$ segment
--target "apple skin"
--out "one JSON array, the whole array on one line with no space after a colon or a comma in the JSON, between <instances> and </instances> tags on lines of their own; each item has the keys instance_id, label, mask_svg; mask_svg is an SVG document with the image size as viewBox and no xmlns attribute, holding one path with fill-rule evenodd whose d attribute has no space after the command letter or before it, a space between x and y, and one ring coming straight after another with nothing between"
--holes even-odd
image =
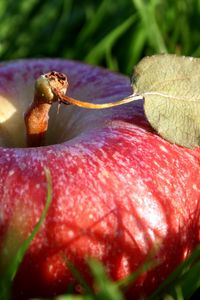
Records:
<instances>
[{"instance_id":1,"label":"apple skin","mask_svg":"<svg viewBox=\"0 0 200 300\"><path fill-rule=\"evenodd\" d=\"M90 110L61 105L58 115L56 104L51 113L49 129L47 137L47 145L43 147L25 148L25 130L23 120L23 114L33 99L34 81L40 74L54 70L66 73L70 84L68 95L83 100L105 102L117 100L131 94L130 80L126 77L97 67L85 65L79 62L55 59L13 61L2 64L0 70L0 87L1 119L0 177L0 254L6 246L9 260L21 242L32 231L42 212L46 200L47 184L43 168L47 168L51 171L53 195L52 203L45 221L30 247L20 267L13 285L13 294L15 299L24 299L28 297L51 296L65 292L68 286L75 282L66 264L66 259L72 262L85 278L90 278L86 264L86 258L93 257L101 261L114 281L125 277L136 270L153 251L160 266L142 276L136 283L131 285L126 295L127 299L137 299L141 294L148 295L164 280L171 271L190 254L199 241L200 158L198 149L192 150L173 145L158 136L150 127L144 116L142 100L122 106L105 110ZM12 109L3 112L3 106L8 100ZM5 262L6 258L1 253L1 260ZM75 291L80 286L75 284Z\"/></svg>"}]
</instances>

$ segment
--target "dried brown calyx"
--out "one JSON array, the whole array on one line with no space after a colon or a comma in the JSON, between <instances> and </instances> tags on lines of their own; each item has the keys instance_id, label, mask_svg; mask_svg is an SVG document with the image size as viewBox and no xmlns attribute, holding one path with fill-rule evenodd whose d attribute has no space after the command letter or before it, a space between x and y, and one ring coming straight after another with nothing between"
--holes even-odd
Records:
<instances>
[{"instance_id":1,"label":"dried brown calyx","mask_svg":"<svg viewBox=\"0 0 200 300\"><path fill-rule=\"evenodd\" d=\"M141 96L131 95L123 99L114 102L98 104L87 102L82 101L69 97L65 94L68 87L68 83L67 78L65 74L58 72L54 71L40 76L36 81L35 86L35 90L34 99L31 105L25 114L25 122L27 137L27 147L35 147L44 145L45 137L48 127L49 112L51 105L55 102L74 105L85 108L92 109L101 109L108 108L128 103L134 100L141 99Z\"/></svg>"}]
</instances>

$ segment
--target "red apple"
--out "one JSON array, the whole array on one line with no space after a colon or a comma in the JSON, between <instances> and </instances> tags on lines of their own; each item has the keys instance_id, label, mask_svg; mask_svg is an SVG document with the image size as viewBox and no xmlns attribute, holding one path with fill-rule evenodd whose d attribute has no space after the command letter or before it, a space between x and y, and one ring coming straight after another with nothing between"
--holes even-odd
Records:
<instances>
[{"instance_id":1,"label":"red apple","mask_svg":"<svg viewBox=\"0 0 200 300\"><path fill-rule=\"evenodd\" d=\"M55 70L67 74L70 85L68 95L83 100L101 102L114 101L132 93L129 78L100 68L81 64L83 63L54 59L41 60L24 60L1 64L0 73L0 133L0 234L1 256L5 264L5 249L9 260L22 240L32 231L42 212L46 198L46 180L43 168L49 168L52 177L53 199L46 219L39 233L33 241L21 265L14 282L13 291L16 299L40 296L50 296L64 292L73 281L73 277L66 265L66 259L72 262L83 275L87 277L86 257L95 257L103 263L111 277L115 280L123 278L138 268L156 247L159 266L144 275L130 288L126 298L136 299L138 295L151 293L181 261L185 259L199 241L200 158L198 149L191 150L170 144L155 133L146 120L143 111L143 102L139 101L107 110L91 110L61 105L58 114L56 104L51 110L46 145L42 147L26 148L23 114L33 99L34 81L40 74Z\"/></svg>"}]
</instances>

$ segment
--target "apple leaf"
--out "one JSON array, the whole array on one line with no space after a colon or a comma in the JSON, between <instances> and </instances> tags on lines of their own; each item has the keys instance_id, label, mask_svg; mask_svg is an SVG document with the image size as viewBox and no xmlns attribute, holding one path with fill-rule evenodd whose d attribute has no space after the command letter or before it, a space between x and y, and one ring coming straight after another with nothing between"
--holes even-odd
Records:
<instances>
[{"instance_id":1,"label":"apple leaf","mask_svg":"<svg viewBox=\"0 0 200 300\"><path fill-rule=\"evenodd\" d=\"M144 108L145 114L150 124L158 133L162 137L171 142L188 148L192 148L200 146L200 59L196 58L176 56L176 55L165 54L143 58L134 69L133 78L133 85L134 95L141 95L144 99Z\"/></svg>"}]
</instances>

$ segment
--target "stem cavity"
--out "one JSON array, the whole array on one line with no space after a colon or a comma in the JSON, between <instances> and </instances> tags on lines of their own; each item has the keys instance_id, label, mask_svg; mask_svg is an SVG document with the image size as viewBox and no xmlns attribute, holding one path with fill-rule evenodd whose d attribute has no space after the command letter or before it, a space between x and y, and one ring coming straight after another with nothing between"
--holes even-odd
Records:
<instances>
[{"instance_id":1,"label":"stem cavity","mask_svg":"<svg viewBox=\"0 0 200 300\"><path fill-rule=\"evenodd\" d=\"M142 96L133 94L123 99L114 102L98 104L87 102L82 101L69 97L65 95L68 87L68 83L67 78L65 74L53 71L46 74L42 75L36 80L35 87L34 99L32 103L26 112L24 117L26 129L27 141L27 147L34 147L43 146L45 142L45 135L47 131L48 127L49 112L52 104L55 102L62 103L69 105L70 104L85 108L92 109L101 109L113 107L132 102L132 101L137 100L143 99Z\"/></svg>"}]
</instances>

